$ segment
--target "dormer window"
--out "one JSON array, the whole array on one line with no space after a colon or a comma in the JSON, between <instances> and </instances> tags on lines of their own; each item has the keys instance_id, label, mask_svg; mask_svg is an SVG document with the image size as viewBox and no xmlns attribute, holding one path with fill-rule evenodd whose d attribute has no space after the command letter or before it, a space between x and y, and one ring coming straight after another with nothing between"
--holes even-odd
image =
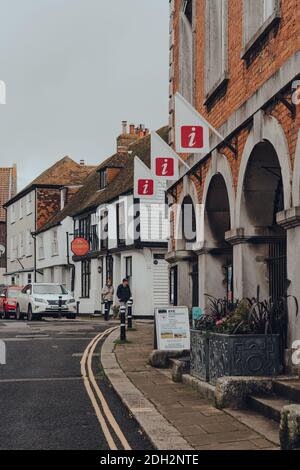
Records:
<instances>
[{"instance_id":1,"label":"dormer window","mask_svg":"<svg viewBox=\"0 0 300 470\"><path fill-rule=\"evenodd\" d=\"M107 170L105 169L100 171L100 189L104 189L107 185Z\"/></svg>"}]
</instances>

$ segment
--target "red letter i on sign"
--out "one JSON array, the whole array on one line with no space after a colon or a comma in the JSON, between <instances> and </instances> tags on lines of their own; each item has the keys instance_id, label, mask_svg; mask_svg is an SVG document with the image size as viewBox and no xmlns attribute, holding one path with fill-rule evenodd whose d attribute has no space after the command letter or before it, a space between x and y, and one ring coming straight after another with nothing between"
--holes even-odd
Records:
<instances>
[{"instance_id":1,"label":"red letter i on sign","mask_svg":"<svg viewBox=\"0 0 300 470\"><path fill-rule=\"evenodd\" d=\"M174 159L172 158L164 158L158 157L160 158L156 158L156 176L161 177L165 176L166 177L170 177L174 176Z\"/></svg>"},{"instance_id":2,"label":"red letter i on sign","mask_svg":"<svg viewBox=\"0 0 300 470\"><path fill-rule=\"evenodd\" d=\"M188 149L195 148L199 149L203 147L204 143L204 132L203 127L199 126L182 126L181 129L181 144L182 148L186 148Z\"/></svg>"},{"instance_id":3,"label":"red letter i on sign","mask_svg":"<svg viewBox=\"0 0 300 470\"><path fill-rule=\"evenodd\" d=\"M141 179L139 180L138 181L138 193L141 197L144 196L152 196L154 193L154 180L148 179Z\"/></svg>"}]
</instances>

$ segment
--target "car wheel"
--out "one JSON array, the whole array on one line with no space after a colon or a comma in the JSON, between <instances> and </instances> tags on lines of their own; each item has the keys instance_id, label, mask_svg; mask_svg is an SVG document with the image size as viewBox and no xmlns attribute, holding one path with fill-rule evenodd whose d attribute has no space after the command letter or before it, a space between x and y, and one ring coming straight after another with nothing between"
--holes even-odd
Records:
<instances>
[{"instance_id":1,"label":"car wheel","mask_svg":"<svg viewBox=\"0 0 300 470\"><path fill-rule=\"evenodd\" d=\"M21 314L19 305L17 305L16 310L16 320L20 321L24 319L24 317L22 313Z\"/></svg>"},{"instance_id":2,"label":"car wheel","mask_svg":"<svg viewBox=\"0 0 300 470\"><path fill-rule=\"evenodd\" d=\"M35 320L35 315L33 314L31 305L29 305L28 308L27 318L29 322L30 321L31 322Z\"/></svg>"}]
</instances>

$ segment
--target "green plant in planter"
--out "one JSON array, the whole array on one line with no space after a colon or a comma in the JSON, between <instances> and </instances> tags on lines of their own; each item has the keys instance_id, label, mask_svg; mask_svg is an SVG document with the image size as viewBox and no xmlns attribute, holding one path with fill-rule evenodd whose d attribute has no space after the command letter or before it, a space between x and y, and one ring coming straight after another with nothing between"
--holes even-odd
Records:
<instances>
[{"instance_id":1,"label":"green plant in planter","mask_svg":"<svg viewBox=\"0 0 300 470\"><path fill-rule=\"evenodd\" d=\"M229 319L233 314L239 303L238 299L232 302L225 298L218 299L210 295L206 294L209 300L209 304L204 314L195 324L196 329L204 331L223 332L226 328L226 324Z\"/></svg>"},{"instance_id":2,"label":"green plant in planter","mask_svg":"<svg viewBox=\"0 0 300 470\"><path fill-rule=\"evenodd\" d=\"M212 296L208 296L209 300L209 305L204 315L196 324L196 329L210 332L214 332L226 334L280 334L283 348L286 343L288 316L288 307L289 303L294 302L297 317L298 313L298 302L296 297L286 294L274 301L270 298L262 300L260 298L260 288L258 285L256 297L239 300L235 300L234 302L230 302L226 299L217 299Z\"/></svg>"}]
</instances>

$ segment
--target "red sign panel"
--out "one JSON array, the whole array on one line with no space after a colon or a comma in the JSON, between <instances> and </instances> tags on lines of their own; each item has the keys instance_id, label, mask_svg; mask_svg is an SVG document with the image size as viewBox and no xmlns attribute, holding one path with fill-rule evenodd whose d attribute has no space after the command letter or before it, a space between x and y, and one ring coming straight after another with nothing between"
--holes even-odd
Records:
<instances>
[{"instance_id":1,"label":"red sign panel","mask_svg":"<svg viewBox=\"0 0 300 470\"><path fill-rule=\"evenodd\" d=\"M84 238L76 238L72 241L71 245L71 249L74 255L77 256L85 256L90 250L90 245L89 241Z\"/></svg>"},{"instance_id":2,"label":"red sign panel","mask_svg":"<svg viewBox=\"0 0 300 470\"><path fill-rule=\"evenodd\" d=\"M155 167L156 172L156 176L161 177L170 177L174 176L175 172L174 159L172 158L163 158L159 157L155 159L156 163L156 169Z\"/></svg>"},{"instance_id":3,"label":"red sign panel","mask_svg":"<svg viewBox=\"0 0 300 470\"><path fill-rule=\"evenodd\" d=\"M138 195L142 197L143 196L150 196L154 195L154 180L150 179L139 179L138 182Z\"/></svg>"},{"instance_id":4,"label":"red sign panel","mask_svg":"<svg viewBox=\"0 0 300 470\"><path fill-rule=\"evenodd\" d=\"M186 148L188 149L195 148L199 149L203 147L204 145L204 130L202 126L182 126L181 129L181 144L182 148Z\"/></svg>"}]
</instances>

